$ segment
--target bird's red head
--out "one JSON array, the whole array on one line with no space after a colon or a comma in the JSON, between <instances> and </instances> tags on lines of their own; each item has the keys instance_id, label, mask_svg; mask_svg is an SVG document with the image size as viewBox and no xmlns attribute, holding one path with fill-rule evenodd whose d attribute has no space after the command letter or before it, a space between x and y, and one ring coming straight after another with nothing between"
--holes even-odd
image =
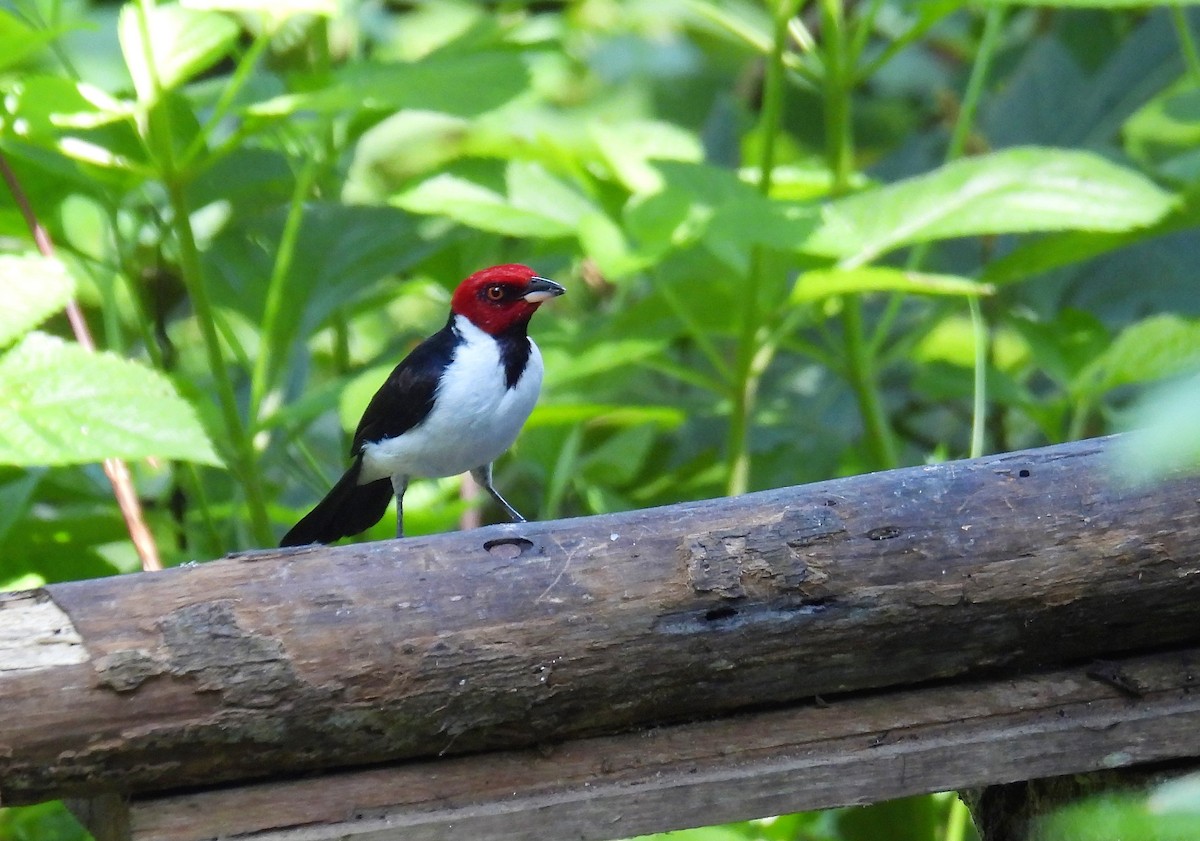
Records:
<instances>
[{"instance_id":1,"label":"bird's red head","mask_svg":"<svg viewBox=\"0 0 1200 841\"><path fill-rule=\"evenodd\" d=\"M527 323L542 302L566 292L561 285L536 275L529 267L518 264L503 264L478 271L461 282L453 294L451 308L453 313L464 316L485 332L496 335L516 325Z\"/></svg>"}]
</instances>

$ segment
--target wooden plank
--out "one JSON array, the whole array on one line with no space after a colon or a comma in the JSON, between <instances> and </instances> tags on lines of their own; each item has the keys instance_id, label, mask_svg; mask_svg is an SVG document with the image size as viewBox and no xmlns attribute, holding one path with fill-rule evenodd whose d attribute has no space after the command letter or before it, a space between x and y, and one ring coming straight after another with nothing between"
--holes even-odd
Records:
<instances>
[{"instance_id":1,"label":"wooden plank","mask_svg":"<svg viewBox=\"0 0 1200 841\"><path fill-rule=\"evenodd\" d=\"M553 838L606 839L818 808L873 802L894 797L1200 755L1200 648L1110 662L1103 672L1085 666L1025 676L894 691L616 736L580 740L541 749L439 759L313 778L138 800L129 806L133 841L204 841L217 838L262 841L416 841L463 837L486 841Z\"/></svg>"},{"instance_id":2,"label":"wooden plank","mask_svg":"<svg viewBox=\"0 0 1200 841\"><path fill-rule=\"evenodd\" d=\"M468 532L342 547L253 553L190 568L49 586L40 593L68 615L88 661L0 672L0 800L10 803L111 791L129 794L373 763L520 747L713 717L832 693L908 685L993 670L1043 668L1157 646L1200 644L1200 477L1135 488L1111 477L1105 440L849 478L815 485L601 517L491 527Z\"/></svg>"}]
</instances>

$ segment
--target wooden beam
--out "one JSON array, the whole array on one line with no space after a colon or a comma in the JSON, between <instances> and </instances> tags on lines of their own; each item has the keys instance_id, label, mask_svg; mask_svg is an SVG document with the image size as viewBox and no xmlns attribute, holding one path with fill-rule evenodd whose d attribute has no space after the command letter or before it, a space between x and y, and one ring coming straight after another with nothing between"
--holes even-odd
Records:
<instances>
[{"instance_id":1,"label":"wooden beam","mask_svg":"<svg viewBox=\"0 0 1200 841\"><path fill-rule=\"evenodd\" d=\"M108 792L135 794L332 768L529 746L720 716L834 693L904 686L985 672L1046 668L1151 648L1200 644L1200 478L1135 488L1112 478L1105 439L618 515L484 528L470 532L342 547L254 553L188 568L57 585L0 600L0 628L19 620L34 605L52 604L68 618L64 660L33 666L17 652L0 669L0 799L7 803Z\"/></svg>"},{"instance_id":2,"label":"wooden beam","mask_svg":"<svg viewBox=\"0 0 1200 841\"><path fill-rule=\"evenodd\" d=\"M464 837L485 841L554 837L594 841L811 809L871 802L899 796L1200 755L1200 648L1006 679L1001 678L887 692L610 737L592 738L547 748L438 759L299 780L134 800L127 815L133 841L250 841L417 841Z\"/></svg>"}]
</instances>

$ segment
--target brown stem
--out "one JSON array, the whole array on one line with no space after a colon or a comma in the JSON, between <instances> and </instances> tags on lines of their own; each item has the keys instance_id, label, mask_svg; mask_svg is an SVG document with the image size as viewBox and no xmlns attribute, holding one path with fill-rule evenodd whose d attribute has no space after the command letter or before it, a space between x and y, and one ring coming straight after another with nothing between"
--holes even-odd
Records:
<instances>
[{"instance_id":1,"label":"brown stem","mask_svg":"<svg viewBox=\"0 0 1200 841\"><path fill-rule=\"evenodd\" d=\"M163 568L153 536L146 524L140 502L134 489L127 465L122 459L112 458L103 460L103 469L113 487L115 496L124 518L131 539L139 556L144 571L159 570ZM0 171L30 230L39 252L48 259L54 257L54 247L48 232L38 219L6 157L0 151ZM89 352L95 352L96 346L82 310L73 298L66 305L66 314L77 342Z\"/></svg>"}]
</instances>

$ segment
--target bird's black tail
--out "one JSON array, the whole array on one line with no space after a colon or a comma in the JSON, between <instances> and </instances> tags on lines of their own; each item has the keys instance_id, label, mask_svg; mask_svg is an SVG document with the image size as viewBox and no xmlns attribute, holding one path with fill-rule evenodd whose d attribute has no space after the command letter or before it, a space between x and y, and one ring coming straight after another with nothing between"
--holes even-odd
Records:
<instances>
[{"instance_id":1,"label":"bird's black tail","mask_svg":"<svg viewBox=\"0 0 1200 841\"><path fill-rule=\"evenodd\" d=\"M361 468L361 455L320 502L287 533L281 542L280 547L298 546L316 543L331 543L342 537L358 534L378 522L383 516L393 495L392 483L387 478L360 485L358 479Z\"/></svg>"}]
</instances>

